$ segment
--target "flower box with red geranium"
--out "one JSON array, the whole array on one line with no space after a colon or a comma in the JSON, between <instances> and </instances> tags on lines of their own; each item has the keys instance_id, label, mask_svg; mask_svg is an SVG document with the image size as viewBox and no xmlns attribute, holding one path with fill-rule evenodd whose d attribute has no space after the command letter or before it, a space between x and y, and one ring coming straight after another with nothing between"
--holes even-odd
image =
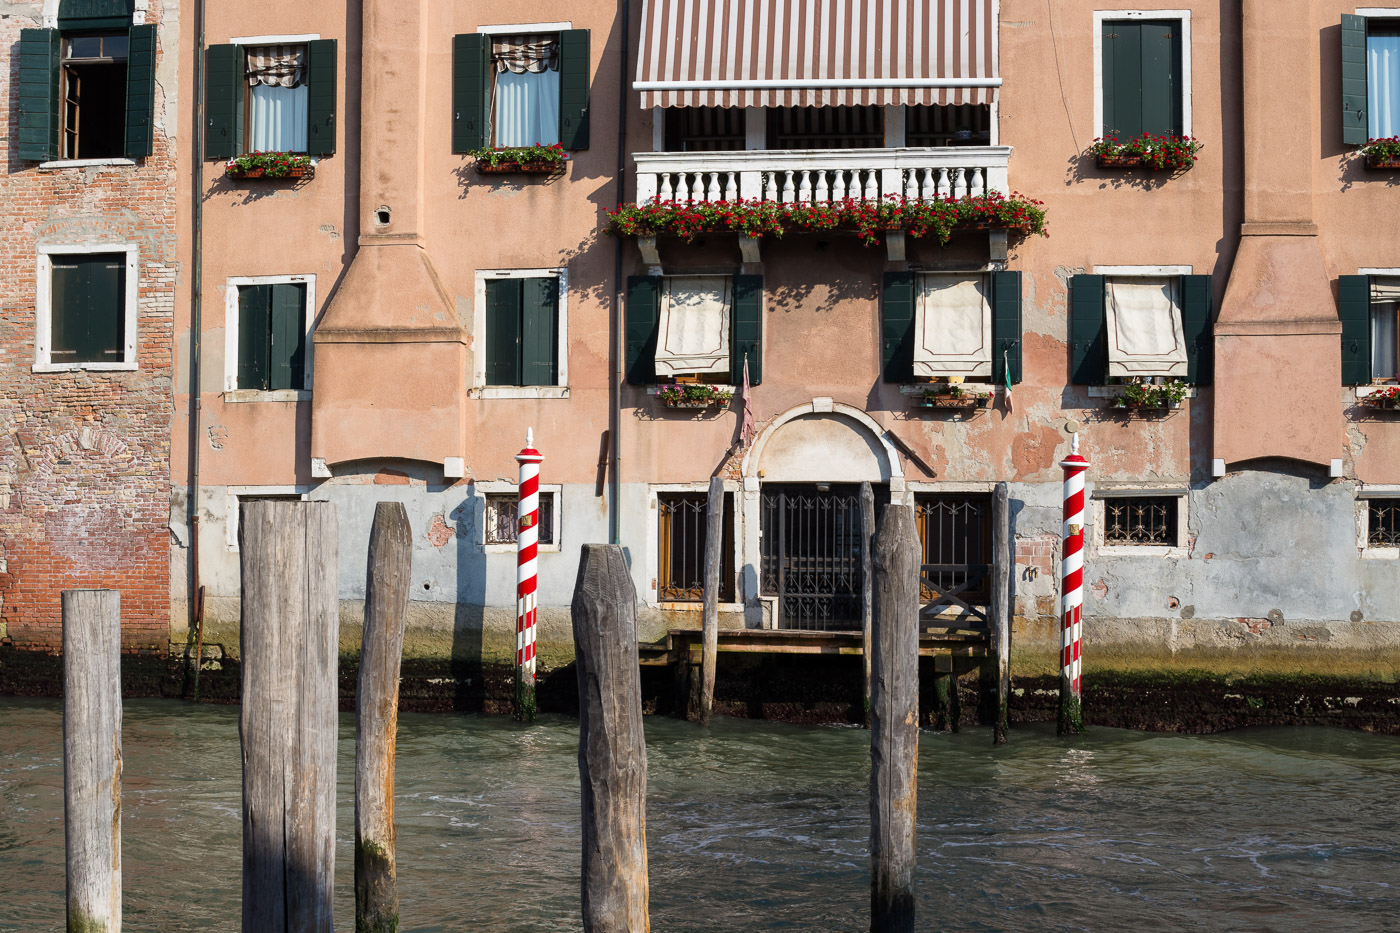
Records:
<instances>
[{"instance_id":1,"label":"flower box with red geranium","mask_svg":"<svg viewBox=\"0 0 1400 933\"><path fill-rule=\"evenodd\" d=\"M1369 407L1381 409L1393 410L1400 407L1400 386L1388 386L1376 390L1364 396L1359 399L1360 404Z\"/></svg>"},{"instance_id":2,"label":"flower box with red geranium","mask_svg":"<svg viewBox=\"0 0 1400 933\"><path fill-rule=\"evenodd\" d=\"M471 152L476 160L476 170L481 174L556 174L564 171L570 156L558 143L549 146L539 145L524 147L487 147Z\"/></svg>"},{"instance_id":3,"label":"flower box with red geranium","mask_svg":"<svg viewBox=\"0 0 1400 933\"><path fill-rule=\"evenodd\" d=\"M1367 168L1373 170L1393 170L1400 169L1400 137L1370 139L1366 146L1359 150L1364 157Z\"/></svg>"},{"instance_id":4,"label":"flower box with red geranium","mask_svg":"<svg viewBox=\"0 0 1400 933\"><path fill-rule=\"evenodd\" d=\"M980 409L989 406L991 398L990 391L984 393L957 383L935 383L926 387L923 394L915 397L915 407L941 409Z\"/></svg>"},{"instance_id":5,"label":"flower box with red geranium","mask_svg":"<svg viewBox=\"0 0 1400 933\"><path fill-rule=\"evenodd\" d=\"M225 173L229 178L244 179L300 179L311 175L313 171L311 159L307 155L288 152L264 152L258 151L238 156L229 160L225 166Z\"/></svg>"},{"instance_id":6,"label":"flower box with red geranium","mask_svg":"<svg viewBox=\"0 0 1400 933\"><path fill-rule=\"evenodd\" d=\"M679 409L704 409L714 405L722 407L730 403L734 393L727 387L702 383L678 383L660 386L655 393L657 398L667 407Z\"/></svg>"},{"instance_id":7,"label":"flower box with red geranium","mask_svg":"<svg viewBox=\"0 0 1400 933\"><path fill-rule=\"evenodd\" d=\"M1193 167L1202 144L1193 137L1181 137L1146 133L1136 138L1121 143L1115 136L1096 139L1087 154L1094 156L1099 168L1140 168L1152 171L1178 172L1188 170Z\"/></svg>"}]
</instances>

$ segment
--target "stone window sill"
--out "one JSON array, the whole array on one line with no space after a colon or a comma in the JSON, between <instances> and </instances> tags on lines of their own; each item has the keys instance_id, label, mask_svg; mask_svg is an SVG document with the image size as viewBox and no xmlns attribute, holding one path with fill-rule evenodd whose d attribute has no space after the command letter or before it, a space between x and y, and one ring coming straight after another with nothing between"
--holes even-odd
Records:
<instances>
[{"instance_id":1,"label":"stone window sill","mask_svg":"<svg viewBox=\"0 0 1400 933\"><path fill-rule=\"evenodd\" d=\"M482 399L569 399L569 386L527 386L523 387L507 386L481 386L472 389L471 396Z\"/></svg>"},{"instance_id":2,"label":"stone window sill","mask_svg":"<svg viewBox=\"0 0 1400 933\"><path fill-rule=\"evenodd\" d=\"M134 362L110 363L35 363L30 371L37 373L47 373L77 371L112 372L121 371L138 371L139 365Z\"/></svg>"},{"instance_id":3,"label":"stone window sill","mask_svg":"<svg viewBox=\"0 0 1400 933\"><path fill-rule=\"evenodd\" d=\"M307 390L257 390L253 389L241 390L228 390L223 393L223 402L228 403L274 402L293 402L310 401L312 396L311 392Z\"/></svg>"},{"instance_id":4,"label":"stone window sill","mask_svg":"<svg viewBox=\"0 0 1400 933\"><path fill-rule=\"evenodd\" d=\"M135 160L124 158L111 158L109 159L77 159L57 160L40 163L38 167L44 169L82 168L88 167L113 166L136 166Z\"/></svg>"},{"instance_id":5,"label":"stone window sill","mask_svg":"<svg viewBox=\"0 0 1400 933\"><path fill-rule=\"evenodd\" d=\"M1096 556L1108 558L1155 558L1188 559L1190 556L1188 548L1179 546L1153 545L1098 545L1095 551Z\"/></svg>"}]
</instances>

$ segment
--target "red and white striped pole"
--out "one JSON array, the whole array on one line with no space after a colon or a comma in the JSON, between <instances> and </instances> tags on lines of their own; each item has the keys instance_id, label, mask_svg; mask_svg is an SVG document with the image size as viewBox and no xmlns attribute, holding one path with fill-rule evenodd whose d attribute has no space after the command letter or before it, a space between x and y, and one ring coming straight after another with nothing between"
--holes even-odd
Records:
<instances>
[{"instance_id":1,"label":"red and white striped pole","mask_svg":"<svg viewBox=\"0 0 1400 933\"><path fill-rule=\"evenodd\" d=\"M539 505L539 465L544 458L534 447L532 429L527 428L526 445L515 458L519 464L517 560L517 650L516 654L514 716L519 721L533 721L536 714L536 667L537 565Z\"/></svg>"},{"instance_id":2,"label":"red and white striped pole","mask_svg":"<svg viewBox=\"0 0 1400 933\"><path fill-rule=\"evenodd\" d=\"M1078 425L1072 422L1069 427L1072 439L1070 455L1060 463L1064 471L1063 551L1062 566L1062 638L1060 710L1058 724L1058 734L1079 734L1083 727L1081 699L1081 659L1083 584L1083 552L1085 496L1085 473L1091 463L1079 453Z\"/></svg>"}]
</instances>

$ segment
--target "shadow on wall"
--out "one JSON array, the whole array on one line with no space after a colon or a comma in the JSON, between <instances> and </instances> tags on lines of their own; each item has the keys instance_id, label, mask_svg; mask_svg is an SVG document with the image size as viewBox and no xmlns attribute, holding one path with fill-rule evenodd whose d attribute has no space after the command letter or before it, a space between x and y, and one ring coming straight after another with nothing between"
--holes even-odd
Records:
<instances>
[{"instance_id":1,"label":"shadow on wall","mask_svg":"<svg viewBox=\"0 0 1400 933\"><path fill-rule=\"evenodd\" d=\"M477 542L484 539L481 532L484 521L484 499L474 495L474 483L467 487L469 492L449 514L455 525L456 577L451 656L449 669L454 681L454 710L482 711L484 704L483 675L484 621L486 597L486 555L483 546Z\"/></svg>"}]
</instances>

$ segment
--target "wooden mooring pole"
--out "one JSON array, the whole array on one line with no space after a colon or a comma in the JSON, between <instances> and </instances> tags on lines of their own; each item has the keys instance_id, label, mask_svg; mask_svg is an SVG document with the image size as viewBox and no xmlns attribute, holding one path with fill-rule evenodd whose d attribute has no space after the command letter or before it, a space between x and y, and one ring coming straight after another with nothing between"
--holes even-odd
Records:
<instances>
[{"instance_id":1,"label":"wooden mooring pole","mask_svg":"<svg viewBox=\"0 0 1400 933\"><path fill-rule=\"evenodd\" d=\"M121 838L121 777L120 596L116 590L65 590L61 595L64 680L63 715L64 777L67 901L67 930L85 933L117 933L122 927Z\"/></svg>"},{"instance_id":2,"label":"wooden mooring pole","mask_svg":"<svg viewBox=\"0 0 1400 933\"><path fill-rule=\"evenodd\" d=\"M708 724L712 712L716 678L718 629L718 606L720 585L723 530L724 497L723 482L719 477L712 477L709 486L707 508L707 533L704 560L702 686L698 719L702 725Z\"/></svg>"},{"instance_id":3,"label":"wooden mooring pole","mask_svg":"<svg viewBox=\"0 0 1400 933\"><path fill-rule=\"evenodd\" d=\"M637 661L636 594L620 545L585 544L582 551L572 604L572 613L579 695L579 768L581 788L582 849L581 894L584 929L590 933L638 933L649 930L648 884L645 821L647 762L641 705L640 670Z\"/></svg>"},{"instance_id":4,"label":"wooden mooring pole","mask_svg":"<svg viewBox=\"0 0 1400 933\"><path fill-rule=\"evenodd\" d=\"M873 490L870 482L862 482L860 489L861 525L861 548L863 591L862 657L863 669L863 704L864 724L869 729L871 722L872 623L874 608L873 540L875 533L875 507Z\"/></svg>"},{"instance_id":5,"label":"wooden mooring pole","mask_svg":"<svg viewBox=\"0 0 1400 933\"><path fill-rule=\"evenodd\" d=\"M990 607L992 648L995 665L995 707L993 725L994 745L1006 744L1009 721L1008 708L1010 679L1009 664L1010 632L1012 623L1011 570L1014 559L1010 535L1009 514L1009 488L1007 483L1001 481L995 488L993 503L993 576Z\"/></svg>"},{"instance_id":6,"label":"wooden mooring pole","mask_svg":"<svg viewBox=\"0 0 1400 933\"><path fill-rule=\"evenodd\" d=\"M875 584L873 635L871 751L871 933L913 933L915 908L913 888L917 791L918 723L918 635L920 547L911 510L893 503L884 510L875 539L873 558Z\"/></svg>"},{"instance_id":7,"label":"wooden mooring pole","mask_svg":"<svg viewBox=\"0 0 1400 933\"><path fill-rule=\"evenodd\" d=\"M332 933L337 731L338 590L336 506L326 502L243 502L240 521L242 697L240 724L243 753L243 933Z\"/></svg>"},{"instance_id":8,"label":"wooden mooring pole","mask_svg":"<svg viewBox=\"0 0 1400 933\"><path fill-rule=\"evenodd\" d=\"M396 502L377 503L368 551L363 638L357 690L357 727L355 787L355 875L356 933L395 933L399 922L396 870L394 807L395 756L400 670L411 574L411 529L404 505Z\"/></svg>"}]
</instances>

